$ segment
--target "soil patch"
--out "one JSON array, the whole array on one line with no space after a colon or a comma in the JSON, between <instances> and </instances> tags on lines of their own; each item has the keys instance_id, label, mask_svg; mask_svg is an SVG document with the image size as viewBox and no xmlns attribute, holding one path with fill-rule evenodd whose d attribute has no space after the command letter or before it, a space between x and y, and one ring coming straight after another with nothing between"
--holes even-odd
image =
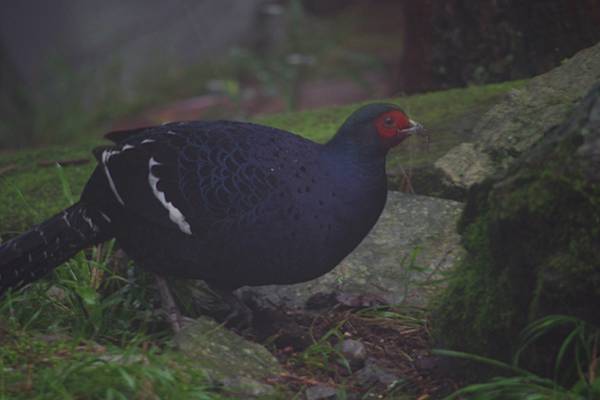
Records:
<instances>
[{"instance_id":1,"label":"soil patch","mask_svg":"<svg viewBox=\"0 0 600 400\"><path fill-rule=\"evenodd\" d=\"M252 328L239 333L247 338L264 344L276 357L288 372L272 379L267 383L284 385L296 393L303 392L307 399L333 399L337 398L356 399L374 398L385 399L411 398L424 400L441 398L459 388L461 383L453 379L444 360L431 354L432 341L429 332L426 311L416 308L397 307L386 305L348 306L348 295L330 295L332 301L325 306L321 300L318 309L264 308L254 309L254 322ZM339 303L339 298L347 304Z\"/></svg>"}]
</instances>

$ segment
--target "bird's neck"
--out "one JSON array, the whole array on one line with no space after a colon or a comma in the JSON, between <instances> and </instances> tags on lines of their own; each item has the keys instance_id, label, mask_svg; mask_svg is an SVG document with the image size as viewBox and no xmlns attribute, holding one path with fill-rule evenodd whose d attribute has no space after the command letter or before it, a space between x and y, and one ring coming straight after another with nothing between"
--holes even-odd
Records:
<instances>
[{"instance_id":1,"label":"bird's neck","mask_svg":"<svg viewBox=\"0 0 600 400\"><path fill-rule=\"evenodd\" d=\"M328 158L334 160L336 164L352 170L357 173L361 171L365 174L385 174L385 162L386 152L379 147L372 144L366 144L358 143L342 135L336 135L330 141L325 144L324 148Z\"/></svg>"},{"instance_id":2,"label":"bird's neck","mask_svg":"<svg viewBox=\"0 0 600 400\"><path fill-rule=\"evenodd\" d=\"M325 145L329 151L355 161L353 162L369 165L380 165L385 162L385 157L389 149L383 144L374 128L364 125L355 126L355 124L347 121Z\"/></svg>"},{"instance_id":3,"label":"bird's neck","mask_svg":"<svg viewBox=\"0 0 600 400\"><path fill-rule=\"evenodd\" d=\"M352 188L360 188L361 191L366 194L372 191L380 192L386 190L387 186L387 182L385 170L385 154L375 153L371 148L362 148L351 143L335 142L332 140L324 146L324 155L327 161L326 165L336 178L337 183L343 186L347 186L349 190L355 190Z\"/></svg>"}]
</instances>

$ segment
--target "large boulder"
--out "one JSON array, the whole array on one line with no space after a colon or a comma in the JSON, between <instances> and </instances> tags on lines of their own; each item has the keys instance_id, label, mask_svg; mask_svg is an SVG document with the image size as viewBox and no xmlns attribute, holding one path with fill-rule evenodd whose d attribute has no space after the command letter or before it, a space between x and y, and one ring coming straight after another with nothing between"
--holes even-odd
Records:
<instances>
[{"instance_id":1,"label":"large boulder","mask_svg":"<svg viewBox=\"0 0 600 400\"><path fill-rule=\"evenodd\" d=\"M237 296L260 307L282 307L300 309L329 297L340 295L351 303L364 301L364 305L376 303L423 305L428 302L435 288L434 282L459 261L464 252L460 243L460 237L456 230L456 225L463 209L463 203L437 198L391 191L388 195L387 203L377 223L360 245L329 273L308 282L290 285L272 285L253 287L243 287L237 290ZM173 282L177 300L190 315L210 314L220 318L233 311L201 281L178 280Z\"/></svg>"},{"instance_id":2,"label":"large boulder","mask_svg":"<svg viewBox=\"0 0 600 400\"><path fill-rule=\"evenodd\" d=\"M462 253L460 245L460 238L456 231L456 223L462 210L462 203L447 200L390 191L385 209L374 228L361 244L332 271L317 279L308 282L292 285L276 285L242 289L246 293L251 292L275 304L293 307L303 307L306 301L314 295L340 292L373 295L377 295L387 302L394 304L405 302L423 304L424 290L419 284L428 282L450 267Z\"/></svg>"},{"instance_id":3,"label":"large boulder","mask_svg":"<svg viewBox=\"0 0 600 400\"><path fill-rule=\"evenodd\" d=\"M467 254L457 266L448 287L438 300L434 321L435 337L443 347L508 359L516 348L519 332L530 322L551 314L567 314L600 326L600 314L597 309L600 299L600 172L600 84L584 98L568 120L558 127L547 130L542 140L499 176L472 187L459 228ZM561 339L557 337L553 343L526 358L530 366L542 369L554 366L548 359L555 355ZM557 115L543 115L536 124L540 127L556 122ZM504 123L527 125L517 118ZM564 114L564 108L557 103L556 113Z\"/></svg>"},{"instance_id":4,"label":"large boulder","mask_svg":"<svg viewBox=\"0 0 600 400\"><path fill-rule=\"evenodd\" d=\"M553 126L561 123L583 97L592 85L600 80L600 42L592 47L581 51L558 67L547 73L534 78L523 89L514 89L499 103L488 111L479 121L474 129L477 139L472 143L458 145L434 163L440 171L447 186L465 190L511 165L514 160L529 149L542 138L543 133Z\"/></svg>"},{"instance_id":5,"label":"large boulder","mask_svg":"<svg viewBox=\"0 0 600 400\"><path fill-rule=\"evenodd\" d=\"M222 387L229 392L233 392L245 398L263 397L275 394L279 389L263 382L269 378L276 377L284 373L283 368L269 351L261 345L247 340L211 320L201 317L188 325L172 339L177 349L195 361L196 367L202 369L209 380Z\"/></svg>"}]
</instances>

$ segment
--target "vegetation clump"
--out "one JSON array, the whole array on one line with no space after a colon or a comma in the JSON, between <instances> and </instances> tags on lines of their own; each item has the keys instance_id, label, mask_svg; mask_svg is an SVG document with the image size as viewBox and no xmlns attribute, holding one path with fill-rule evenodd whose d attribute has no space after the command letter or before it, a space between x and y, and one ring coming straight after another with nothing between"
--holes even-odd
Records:
<instances>
[{"instance_id":1,"label":"vegetation clump","mask_svg":"<svg viewBox=\"0 0 600 400\"><path fill-rule=\"evenodd\" d=\"M446 290L438 299L435 323L435 335L442 347L484 355L506 360L519 348L519 332L528 324L542 317L553 314L569 315L596 326L600 326L600 317L596 308L600 300L600 182L594 174L598 167L597 153L600 135L600 87L596 86L585 98L568 121L546 133L544 139L503 174L472 188L459 228L468 254L455 271ZM544 374L551 374L554 358L566 333L559 330L528 350L521 358L521 364Z\"/></svg>"}]
</instances>

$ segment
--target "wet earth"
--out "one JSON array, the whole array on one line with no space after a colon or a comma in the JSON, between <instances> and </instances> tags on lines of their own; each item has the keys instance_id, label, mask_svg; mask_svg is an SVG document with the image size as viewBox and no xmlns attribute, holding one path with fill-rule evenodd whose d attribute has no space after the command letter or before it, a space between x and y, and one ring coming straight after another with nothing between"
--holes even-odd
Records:
<instances>
[{"instance_id":1,"label":"wet earth","mask_svg":"<svg viewBox=\"0 0 600 400\"><path fill-rule=\"evenodd\" d=\"M287 372L271 379L266 383L285 386L295 393L303 393L307 400L332 399L438 399L450 394L460 386L459 381L453 380L449 365L443 359L431 354L432 343L426 311L418 308L386 305L376 296L333 293L312 297L304 309L279 308L256 303L250 304L254 314L252 328L237 331L246 338L262 344L270 350L284 367Z\"/></svg>"}]
</instances>

